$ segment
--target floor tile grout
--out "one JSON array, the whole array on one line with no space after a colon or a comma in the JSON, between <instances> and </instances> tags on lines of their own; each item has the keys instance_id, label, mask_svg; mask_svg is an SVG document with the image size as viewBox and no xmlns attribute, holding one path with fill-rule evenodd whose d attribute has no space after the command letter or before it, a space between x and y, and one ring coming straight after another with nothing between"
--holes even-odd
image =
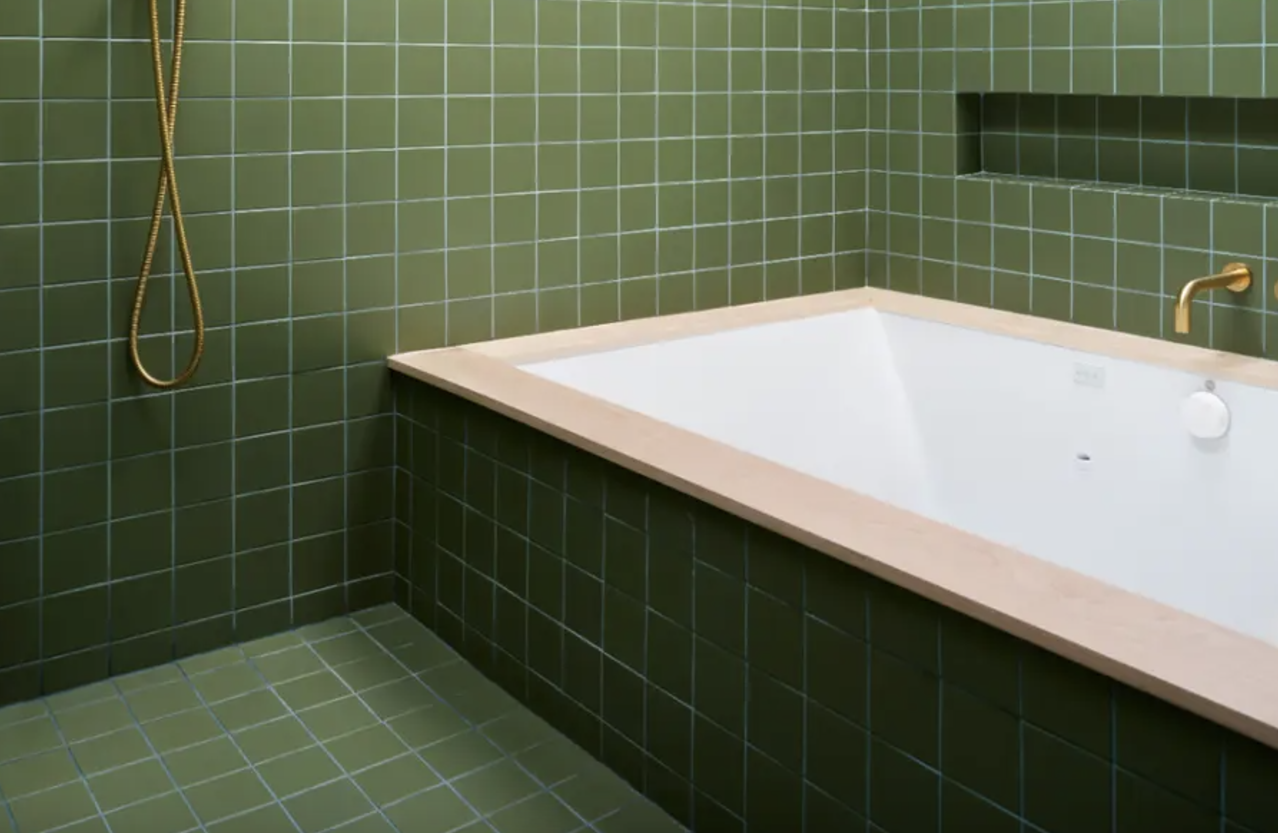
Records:
<instances>
[{"instance_id":1,"label":"floor tile grout","mask_svg":"<svg viewBox=\"0 0 1278 833\"><path fill-rule=\"evenodd\" d=\"M389 605L115 678L68 692L0 710L17 718L0 724L0 738L8 731L27 732L31 747L17 757L0 761L0 773L26 771L31 779L42 756L60 752L70 759L73 780L46 786L36 779L17 800L0 792L0 813L18 833L24 833L13 805L78 783L86 791L96 815L41 829L50 833L97 819L107 831L114 831L109 816L176 795L194 823L185 830L206 833L226 823L276 807L297 833L334 833L375 815L398 833L393 810L441 788L471 814L462 827L497 833L493 817L548 794L553 805L576 821L574 833L598 832L598 826L633 803L648 801L627 784L617 804L589 819L557 791L588 772L607 769L484 675L425 626L397 607ZM252 777L269 800L205 822L189 792L230 777ZM341 783L369 807L329 827L308 824L288 808L301 798ZM157 765L169 789L106 807L93 785L102 777L147 762ZM525 780L532 791L484 811L462 791L461 781L505 765ZM434 779L427 786L404 783L405 794L377 801L358 779L384 765L414 760ZM81 746L122 732L138 732L146 755L88 773L77 754L87 751ZM284 791L268 782L263 768L304 751L322 756L335 774L315 774L315 782ZM469 734L493 750L493 758L445 777L427 750ZM442 707L457 726L435 727L445 733L418 748L392 723L410 714L427 714ZM551 782L536 774L523 755L559 742L573 761L568 774ZM302 746L281 751L266 746L250 757L242 734L273 725L295 727ZM226 745L235 753L227 771L189 773L197 780L179 779L171 763L173 756L185 752L196 767L204 747L208 757ZM346 700L367 712L356 728L330 735L327 728L313 724L324 709ZM152 736L164 720L172 732L204 719L216 734L186 743L193 736L172 738L175 747ZM307 670L283 666L278 680L272 682L259 662L294 651L308 658ZM402 748L360 755L357 735L378 729ZM323 698L313 703L296 698L310 676L333 687L333 692L314 690ZM463 710L456 702L481 690L499 700ZM347 740L356 759L343 763L333 745ZM49 741L57 746L37 749L41 722L51 727ZM514 721L504 743L491 733L506 720ZM149 691L155 714L145 721L139 711ZM73 740L61 721L80 716ZM363 681L352 667L367 660L369 676ZM343 637L362 643L343 657ZM420 660L403 652L417 645L426 653ZM243 700L240 713L228 713L226 705ZM117 706L124 721L108 729ZM293 684L289 700L278 689ZM400 626L404 632L379 629ZM290 741L275 739L281 749Z\"/></svg>"}]
</instances>

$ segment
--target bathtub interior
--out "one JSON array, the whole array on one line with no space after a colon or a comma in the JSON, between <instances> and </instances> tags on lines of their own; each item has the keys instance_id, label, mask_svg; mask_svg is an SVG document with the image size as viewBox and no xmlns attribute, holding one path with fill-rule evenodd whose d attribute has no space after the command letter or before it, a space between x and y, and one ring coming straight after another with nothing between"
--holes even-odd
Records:
<instances>
[{"instance_id":1,"label":"bathtub interior","mask_svg":"<svg viewBox=\"0 0 1278 833\"><path fill-rule=\"evenodd\" d=\"M1180 402L1210 381L1195 374L869 308L859 309L524 364L528 372L1186 611L1247 634L1278 644L1278 558L1274 558L1268 496L1278 493L1278 436L1278 391L1211 379L1232 413L1230 432L1220 440L1196 440L1181 426Z\"/></svg>"}]
</instances>

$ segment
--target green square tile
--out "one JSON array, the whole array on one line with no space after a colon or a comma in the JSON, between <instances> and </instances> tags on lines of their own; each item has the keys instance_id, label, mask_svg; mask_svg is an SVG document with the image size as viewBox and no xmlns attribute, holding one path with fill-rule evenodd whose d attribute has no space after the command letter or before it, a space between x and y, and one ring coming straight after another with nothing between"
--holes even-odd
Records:
<instances>
[{"instance_id":1,"label":"green square tile","mask_svg":"<svg viewBox=\"0 0 1278 833\"><path fill-rule=\"evenodd\" d=\"M176 681L125 693L125 698L133 714L139 721L146 722L192 709L198 708L202 705L192 686L182 678Z\"/></svg>"},{"instance_id":2,"label":"green square tile","mask_svg":"<svg viewBox=\"0 0 1278 833\"><path fill-rule=\"evenodd\" d=\"M182 833L195 827L198 823L182 797L176 793L170 794L115 811L106 817L113 829L137 831L141 833Z\"/></svg>"},{"instance_id":3,"label":"green square tile","mask_svg":"<svg viewBox=\"0 0 1278 833\"><path fill-rule=\"evenodd\" d=\"M0 766L0 791L11 801L26 795L78 780L80 776L72 760L66 751L58 750L28 757Z\"/></svg>"},{"instance_id":4,"label":"green square tile","mask_svg":"<svg viewBox=\"0 0 1278 833\"><path fill-rule=\"evenodd\" d=\"M935 773L888 745L876 741L872 751L872 766L870 778L870 796L876 819L881 820L886 829L935 829L939 822L939 789Z\"/></svg>"},{"instance_id":5,"label":"green square tile","mask_svg":"<svg viewBox=\"0 0 1278 833\"><path fill-rule=\"evenodd\" d=\"M1080 831L1091 830L1109 823L1112 799L1109 767L1103 760L1027 726L1024 741L1024 815L1027 820L1046 829L1065 831Z\"/></svg>"},{"instance_id":6,"label":"green square tile","mask_svg":"<svg viewBox=\"0 0 1278 833\"><path fill-rule=\"evenodd\" d=\"M488 820L500 833L568 833L578 828L580 819L562 803L549 794L542 794L505 809L491 816ZM653 828L644 827L645 832Z\"/></svg>"},{"instance_id":7,"label":"green square tile","mask_svg":"<svg viewBox=\"0 0 1278 833\"><path fill-rule=\"evenodd\" d=\"M958 690L947 686L944 698L941 770L949 777L1006 807L1016 807L1020 788L1019 731L1015 716Z\"/></svg>"},{"instance_id":8,"label":"green square tile","mask_svg":"<svg viewBox=\"0 0 1278 833\"><path fill-rule=\"evenodd\" d=\"M555 795L585 819L593 821L607 815L637 797L634 790L616 774L596 763L572 778L554 788Z\"/></svg>"},{"instance_id":9,"label":"green square tile","mask_svg":"<svg viewBox=\"0 0 1278 833\"><path fill-rule=\"evenodd\" d=\"M329 671L324 671L297 678L275 686L276 694L293 710L301 710L348 696L350 691L335 674Z\"/></svg>"},{"instance_id":10,"label":"green square tile","mask_svg":"<svg viewBox=\"0 0 1278 833\"><path fill-rule=\"evenodd\" d=\"M235 736L235 742L250 762L257 763L307 747L314 744L314 739L298 719L291 717L287 717L238 732Z\"/></svg>"},{"instance_id":11,"label":"green square tile","mask_svg":"<svg viewBox=\"0 0 1278 833\"><path fill-rule=\"evenodd\" d=\"M4 206L0 213L0 223L9 224L32 223L38 221L38 196L40 187L40 177L39 168L34 164L6 166L0 169L0 185L6 193L15 195L16 199Z\"/></svg>"},{"instance_id":12,"label":"green square tile","mask_svg":"<svg viewBox=\"0 0 1278 833\"><path fill-rule=\"evenodd\" d=\"M1258 743L1235 736L1228 739L1226 753L1228 817L1253 829L1265 829L1266 819L1278 817L1278 796L1269 787L1278 768L1278 761L1274 758L1273 750Z\"/></svg>"},{"instance_id":13,"label":"green square tile","mask_svg":"<svg viewBox=\"0 0 1278 833\"><path fill-rule=\"evenodd\" d=\"M45 700L51 711L55 715L90 704L116 699L116 688L106 681L88 685L80 686L68 691L61 691Z\"/></svg>"},{"instance_id":14,"label":"green square tile","mask_svg":"<svg viewBox=\"0 0 1278 833\"><path fill-rule=\"evenodd\" d=\"M515 756L515 760L535 777L544 784L552 786L591 770L600 765L590 755L563 736L557 736L549 740Z\"/></svg>"},{"instance_id":15,"label":"green square tile","mask_svg":"<svg viewBox=\"0 0 1278 833\"><path fill-rule=\"evenodd\" d=\"M103 817L91 817L82 821L74 823L67 827L58 829L64 833L107 833L108 829ZM0 828L7 831L11 830L7 816L0 824Z\"/></svg>"},{"instance_id":16,"label":"green square tile","mask_svg":"<svg viewBox=\"0 0 1278 833\"><path fill-rule=\"evenodd\" d=\"M47 40L44 44L44 98L104 98L107 93L108 46L105 40ZM20 53L14 57L20 60L25 53ZM27 67L28 72L35 67Z\"/></svg>"},{"instance_id":17,"label":"green square tile","mask_svg":"<svg viewBox=\"0 0 1278 833\"><path fill-rule=\"evenodd\" d=\"M324 741L352 731L372 725L378 720L357 697L348 697L299 712L298 717L319 740Z\"/></svg>"},{"instance_id":18,"label":"green square tile","mask_svg":"<svg viewBox=\"0 0 1278 833\"><path fill-rule=\"evenodd\" d=\"M161 753L192 745L218 737L223 732L209 711L203 710L194 710L170 716L145 724L143 728L148 738L157 751Z\"/></svg>"},{"instance_id":19,"label":"green square tile","mask_svg":"<svg viewBox=\"0 0 1278 833\"><path fill-rule=\"evenodd\" d=\"M134 720L124 700L118 699L111 699L65 711L57 714L57 720L67 743L73 743L106 734L133 725Z\"/></svg>"},{"instance_id":20,"label":"green square tile","mask_svg":"<svg viewBox=\"0 0 1278 833\"><path fill-rule=\"evenodd\" d=\"M835 714L811 703L807 708L808 743L805 751L807 776L814 784L848 807L859 812L864 812L866 800L866 782L868 763L868 744L866 732Z\"/></svg>"},{"instance_id":21,"label":"green square tile","mask_svg":"<svg viewBox=\"0 0 1278 833\"><path fill-rule=\"evenodd\" d=\"M991 833L1010 833L1019 829L1020 821L1010 813L951 781L942 782L941 828L982 830Z\"/></svg>"},{"instance_id":22,"label":"green square tile","mask_svg":"<svg viewBox=\"0 0 1278 833\"><path fill-rule=\"evenodd\" d=\"M193 676L238 663L243 660L243 652L238 648L226 648L221 650L213 651L184 659L178 664L186 674Z\"/></svg>"},{"instance_id":23,"label":"green square tile","mask_svg":"<svg viewBox=\"0 0 1278 833\"><path fill-rule=\"evenodd\" d=\"M14 800L9 805L9 809L20 830L36 833L67 825L97 815L97 809L89 792L83 783L75 782L43 792Z\"/></svg>"},{"instance_id":24,"label":"green square tile","mask_svg":"<svg viewBox=\"0 0 1278 833\"><path fill-rule=\"evenodd\" d=\"M939 696L939 681L928 672L908 666L876 651L872 656L871 683L871 706L876 733L899 748L927 763L934 764L937 758L939 734L937 707Z\"/></svg>"},{"instance_id":25,"label":"green square tile","mask_svg":"<svg viewBox=\"0 0 1278 833\"><path fill-rule=\"evenodd\" d=\"M294 38L299 41L343 41L346 35L346 16L343 0L315 0L304 7L304 13L297 14L294 19Z\"/></svg>"},{"instance_id":26,"label":"green square tile","mask_svg":"<svg viewBox=\"0 0 1278 833\"><path fill-rule=\"evenodd\" d=\"M207 824L226 817L239 814L271 802L271 796L257 776L251 770L244 770L185 788L184 795L201 821Z\"/></svg>"},{"instance_id":27,"label":"green square tile","mask_svg":"<svg viewBox=\"0 0 1278 833\"><path fill-rule=\"evenodd\" d=\"M528 797L540 790L540 786L511 761L505 760L458 779L452 785L470 805L483 814L487 815Z\"/></svg>"},{"instance_id":28,"label":"green square tile","mask_svg":"<svg viewBox=\"0 0 1278 833\"><path fill-rule=\"evenodd\" d=\"M599 822L598 829L603 833L649 833L677 833L685 828L665 813L655 804L648 801L635 801L620 808L618 812ZM765 815L761 821L785 824L792 823L793 815L783 814L774 820ZM765 807L774 811L775 806L770 800Z\"/></svg>"},{"instance_id":29,"label":"green square tile","mask_svg":"<svg viewBox=\"0 0 1278 833\"><path fill-rule=\"evenodd\" d=\"M748 717L747 737L751 745L792 771L801 771L803 751L801 728L803 724L803 702L797 691L778 684L765 674L752 671L749 676L749 696L751 704ZM673 758L665 756L661 760L681 775L687 775L684 748L679 742L685 722L681 715L671 722L670 730L663 729L657 737L674 744L677 755ZM672 717L680 711L667 704L659 697L649 697L649 713L675 712Z\"/></svg>"},{"instance_id":30,"label":"green square tile","mask_svg":"<svg viewBox=\"0 0 1278 833\"><path fill-rule=\"evenodd\" d=\"M341 780L297 796L285 802L285 807L304 833L317 833L338 823L350 820L362 815L373 809L367 798L363 796L354 783L348 780Z\"/></svg>"},{"instance_id":31,"label":"green square tile","mask_svg":"<svg viewBox=\"0 0 1278 833\"><path fill-rule=\"evenodd\" d=\"M1032 650L1023 659L1023 714L1026 720L1096 754L1109 755L1112 728L1109 685L1106 679L1046 652Z\"/></svg>"},{"instance_id":32,"label":"green square tile","mask_svg":"<svg viewBox=\"0 0 1278 833\"><path fill-rule=\"evenodd\" d=\"M142 734L137 729L129 728L111 734L72 745L71 751L79 767L85 774L90 775L150 757L153 753Z\"/></svg>"},{"instance_id":33,"label":"green square tile","mask_svg":"<svg viewBox=\"0 0 1278 833\"><path fill-rule=\"evenodd\" d=\"M294 833L296 827L280 805L269 805L243 815L223 820L208 826L209 833Z\"/></svg>"},{"instance_id":34,"label":"green square tile","mask_svg":"<svg viewBox=\"0 0 1278 833\"><path fill-rule=\"evenodd\" d=\"M825 706L859 723L864 724L867 704L865 680L868 673L867 650L864 643L812 618L808 623L806 649L808 664L807 690L810 697Z\"/></svg>"},{"instance_id":35,"label":"green square tile","mask_svg":"<svg viewBox=\"0 0 1278 833\"><path fill-rule=\"evenodd\" d=\"M1214 231L1213 246L1216 250L1233 254L1260 256L1264 250L1263 216L1260 206L1247 203L1219 201L1212 204L1212 219Z\"/></svg>"},{"instance_id":36,"label":"green square tile","mask_svg":"<svg viewBox=\"0 0 1278 833\"><path fill-rule=\"evenodd\" d=\"M55 749L63 745L56 727L48 717L42 716L34 719L25 719L8 726L0 726L0 761L32 755L39 752Z\"/></svg>"},{"instance_id":37,"label":"green square tile","mask_svg":"<svg viewBox=\"0 0 1278 833\"><path fill-rule=\"evenodd\" d=\"M392 759L407 751L407 747L387 726L378 724L347 734L326 742L325 746L340 765L349 772L357 772Z\"/></svg>"},{"instance_id":38,"label":"green square tile","mask_svg":"<svg viewBox=\"0 0 1278 833\"><path fill-rule=\"evenodd\" d=\"M212 711L222 725L229 731L239 731L248 727L261 724L282 717L287 713L287 709L273 691L263 690L220 702L212 707Z\"/></svg>"},{"instance_id":39,"label":"green square tile","mask_svg":"<svg viewBox=\"0 0 1278 833\"><path fill-rule=\"evenodd\" d=\"M389 720L414 711L437 705L439 701L417 679L405 679L362 692L361 697L369 708L381 719Z\"/></svg>"},{"instance_id":40,"label":"green square tile","mask_svg":"<svg viewBox=\"0 0 1278 833\"><path fill-rule=\"evenodd\" d=\"M47 103L44 112L44 127L46 138L43 154L44 160L68 160L101 158L106 155L107 139L105 102ZM24 161L19 158L11 161Z\"/></svg>"},{"instance_id":41,"label":"green square tile","mask_svg":"<svg viewBox=\"0 0 1278 833\"><path fill-rule=\"evenodd\" d=\"M1185 830L1205 831L1218 829L1220 823L1215 811L1209 811L1151 783L1121 770L1116 777L1115 796L1117 823L1125 828L1137 828L1144 826L1150 829L1166 829L1170 827L1179 827Z\"/></svg>"},{"instance_id":42,"label":"green square tile","mask_svg":"<svg viewBox=\"0 0 1278 833\"><path fill-rule=\"evenodd\" d=\"M1223 738L1219 727L1185 713L1151 697L1126 689L1121 689L1116 697L1117 747L1117 763L1122 766L1209 807L1219 807L1221 803L1219 772Z\"/></svg>"},{"instance_id":43,"label":"green square tile","mask_svg":"<svg viewBox=\"0 0 1278 833\"><path fill-rule=\"evenodd\" d=\"M225 666L191 678L191 683L207 703L212 704L248 693L265 685L252 666L245 662Z\"/></svg>"},{"instance_id":44,"label":"green square tile","mask_svg":"<svg viewBox=\"0 0 1278 833\"><path fill-rule=\"evenodd\" d=\"M1212 49L1212 59L1213 95L1231 97L1257 97L1262 94L1264 81L1263 71L1264 57L1264 50L1258 46L1240 47L1217 47Z\"/></svg>"},{"instance_id":45,"label":"green square tile","mask_svg":"<svg viewBox=\"0 0 1278 833\"><path fill-rule=\"evenodd\" d=\"M0 15L0 35L9 36L35 36L39 34L41 0L19 0L8 5Z\"/></svg>"},{"instance_id":46,"label":"green square tile","mask_svg":"<svg viewBox=\"0 0 1278 833\"><path fill-rule=\"evenodd\" d=\"M372 801L381 807L437 784L439 779L432 770L414 754L406 754L364 770L355 776L355 781Z\"/></svg>"},{"instance_id":47,"label":"green square tile","mask_svg":"<svg viewBox=\"0 0 1278 833\"><path fill-rule=\"evenodd\" d=\"M156 759L150 759L102 774L89 779L89 786L102 812L107 813L119 808L171 792L174 786L163 766Z\"/></svg>"},{"instance_id":48,"label":"green square tile","mask_svg":"<svg viewBox=\"0 0 1278 833\"><path fill-rule=\"evenodd\" d=\"M748 610L749 614L748 626L749 660L752 665L766 671L792 687L800 687L803 683L804 654L802 648L803 634L802 613L797 609L781 603L763 593L752 590L749 594Z\"/></svg>"},{"instance_id":49,"label":"green square tile","mask_svg":"<svg viewBox=\"0 0 1278 833\"><path fill-rule=\"evenodd\" d=\"M289 3L285 0L236 0L236 19L235 36L241 40L287 40L289 36Z\"/></svg>"},{"instance_id":50,"label":"green square tile","mask_svg":"<svg viewBox=\"0 0 1278 833\"><path fill-rule=\"evenodd\" d=\"M473 731L453 735L419 751L423 759L445 778L452 778L479 768L495 761L501 757L501 753L481 735Z\"/></svg>"},{"instance_id":51,"label":"green square tile","mask_svg":"<svg viewBox=\"0 0 1278 833\"><path fill-rule=\"evenodd\" d=\"M229 737L220 737L206 743L167 753L163 757L164 763L178 785L182 787L209 780L246 768L249 764Z\"/></svg>"},{"instance_id":52,"label":"green square tile","mask_svg":"<svg viewBox=\"0 0 1278 833\"><path fill-rule=\"evenodd\" d=\"M459 827L476 817L474 813L449 787L440 786L419 794L387 810L388 818L404 833L442 833Z\"/></svg>"},{"instance_id":53,"label":"green square tile","mask_svg":"<svg viewBox=\"0 0 1278 833\"><path fill-rule=\"evenodd\" d=\"M286 798L302 791L311 789L341 776L341 770L320 746L312 746L258 765L258 773L277 797Z\"/></svg>"}]
</instances>

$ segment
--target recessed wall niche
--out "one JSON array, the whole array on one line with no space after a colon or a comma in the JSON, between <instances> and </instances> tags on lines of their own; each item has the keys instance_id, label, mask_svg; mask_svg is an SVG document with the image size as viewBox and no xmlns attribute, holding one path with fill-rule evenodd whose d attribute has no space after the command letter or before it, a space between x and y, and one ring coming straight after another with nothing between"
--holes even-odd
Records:
<instances>
[{"instance_id":1,"label":"recessed wall niche","mask_svg":"<svg viewBox=\"0 0 1278 833\"><path fill-rule=\"evenodd\" d=\"M960 94L957 108L965 115L959 159L967 161L966 173L1029 177L1147 187L1181 189L1262 198L1278 198L1278 99L999 94Z\"/></svg>"}]
</instances>

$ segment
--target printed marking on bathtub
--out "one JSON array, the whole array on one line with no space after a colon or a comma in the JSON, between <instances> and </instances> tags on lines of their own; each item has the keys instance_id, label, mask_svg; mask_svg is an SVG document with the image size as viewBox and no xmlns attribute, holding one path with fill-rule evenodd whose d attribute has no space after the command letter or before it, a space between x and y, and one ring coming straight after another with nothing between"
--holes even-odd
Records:
<instances>
[{"instance_id":1,"label":"printed marking on bathtub","mask_svg":"<svg viewBox=\"0 0 1278 833\"><path fill-rule=\"evenodd\" d=\"M1106 377L1105 368L1100 366L1081 363L1076 363L1074 367L1074 381L1076 385L1098 389L1104 389L1106 385Z\"/></svg>"}]
</instances>

